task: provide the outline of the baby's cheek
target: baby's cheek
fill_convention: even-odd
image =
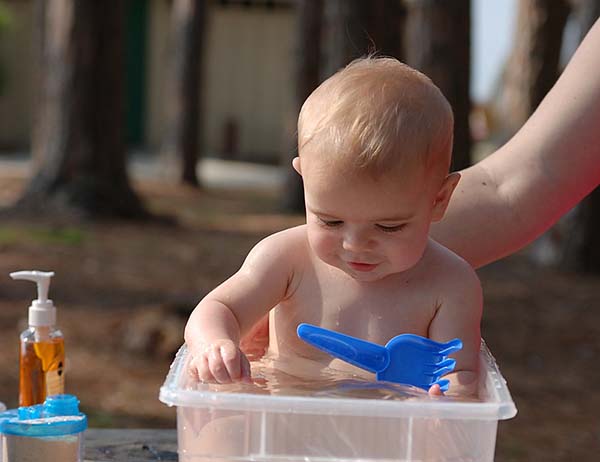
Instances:
[[[317,256],[326,261],[330,259],[331,255],[335,253],[337,238],[331,233],[324,232],[316,230],[309,234],[309,242],[313,251],[314,251]]]
[[[386,235],[378,241],[377,253],[390,263],[396,270],[401,271],[405,269],[408,261],[413,259],[412,256],[419,244],[415,239],[415,236],[407,233],[400,234]]]
[[[426,246],[427,240],[418,239],[411,242],[401,242],[392,249],[390,249],[390,254],[395,255],[395,259],[398,265],[402,267],[402,269],[407,269],[415,265],[419,261],[422,256]]]

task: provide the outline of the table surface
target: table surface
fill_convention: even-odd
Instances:
[[[159,461],[177,461],[177,435],[176,430],[160,429],[88,429],[85,433],[85,462],[136,462]]]

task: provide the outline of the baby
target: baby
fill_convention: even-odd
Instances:
[[[300,322],[314,324],[383,345],[396,335],[409,332],[443,342],[459,337],[465,347],[453,356],[457,361],[455,370],[450,376],[450,393],[472,395],[477,387],[482,297],[479,279],[466,261],[428,237],[430,223],[441,220],[460,176],[449,172],[453,135],[453,115],[447,100],[427,77],[392,58],[365,58],[356,60],[321,84],[304,103],[298,121],[298,155],[291,165],[303,177],[306,207],[306,224],[268,236],[252,249],[239,271],[207,295],[194,310],[186,326],[185,339],[191,353],[190,372],[204,382],[226,383],[250,378],[249,361],[239,347],[240,338],[269,310],[269,353],[283,359],[302,358],[317,361],[322,365],[368,376],[365,372],[332,358],[300,340],[295,333]],[[429,394],[440,394],[439,386],[433,385]]]

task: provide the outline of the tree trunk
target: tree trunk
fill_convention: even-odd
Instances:
[[[562,256],[561,267],[565,267],[571,270],[589,273],[600,274],[600,188],[596,188],[577,208],[573,218],[573,223],[568,227],[572,230],[562,246]],[[576,4],[575,16],[581,29],[580,40],[583,38],[600,16],[600,0],[579,0]]]
[[[404,18],[404,9],[400,0],[375,0],[368,2],[357,0],[301,0],[297,1],[298,12],[296,108],[298,113],[305,100],[320,82],[356,58],[375,52],[391,56],[399,57],[402,49],[402,34]],[[286,190],[283,200],[283,209],[292,212],[304,212],[304,200],[301,180],[295,172],[290,169],[286,181]],[[290,158],[284,160],[288,166]],[[326,47],[322,52],[322,45]]]
[[[580,40],[581,40],[600,16],[600,0],[574,0],[577,10],[577,18],[580,24],[582,35],[581,33]]]
[[[559,62],[564,28],[570,9],[568,0],[521,0],[518,4],[517,30],[515,35],[513,49],[509,58],[504,78],[504,87],[501,105],[504,119],[508,123],[505,128],[508,137],[514,134],[527,120],[556,81],[559,74]]]
[[[579,249],[570,249],[577,257],[576,263],[571,268],[586,273],[600,274],[600,188],[596,188],[582,203],[578,215],[578,222],[577,226],[581,228],[582,239]]]
[[[324,50],[324,72],[323,77],[327,78],[354,59],[375,52],[402,59],[403,41],[403,32],[405,16],[405,9],[399,0],[326,0],[324,9],[325,23],[323,42]]]
[[[452,170],[457,170],[467,167],[471,164],[471,140],[469,126],[469,117],[471,108],[469,91],[470,83],[470,22],[471,13],[470,0],[409,0],[408,5],[408,16],[406,46],[407,63],[429,76],[447,98],[453,109],[455,118]]]
[[[167,120],[163,151],[164,157],[169,161],[181,161],[181,182],[195,186],[200,185],[196,172],[200,142],[199,130],[200,126],[201,96],[200,91],[202,84],[201,65],[203,53],[203,35],[206,17],[206,0],[174,0],[172,5],[171,24],[171,47],[166,97]]]
[[[305,100],[319,84],[321,48],[321,36],[323,12],[323,0],[298,0],[297,4],[296,61],[296,91],[295,95],[296,117]],[[283,159],[286,170],[286,179],[282,205],[284,211],[292,213],[304,212],[304,199],[302,179],[291,167],[291,160],[297,153],[297,133],[296,131],[292,141],[293,147],[287,152],[291,153]]]
[[[124,138],[124,86],[123,1],[99,2],[92,0],[69,0],[46,2],[40,0],[37,10],[42,16],[42,76],[40,101],[32,144],[36,172],[16,206],[17,211],[38,214],[54,215],[61,212],[72,213],[88,218],[107,217],[138,218],[148,216],[139,199],[130,186],[126,172]]]

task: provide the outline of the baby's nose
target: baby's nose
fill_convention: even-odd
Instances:
[[[362,251],[372,246],[372,243],[369,237],[368,233],[362,230],[347,230],[344,234],[342,243],[343,249],[349,251],[353,252]]]

